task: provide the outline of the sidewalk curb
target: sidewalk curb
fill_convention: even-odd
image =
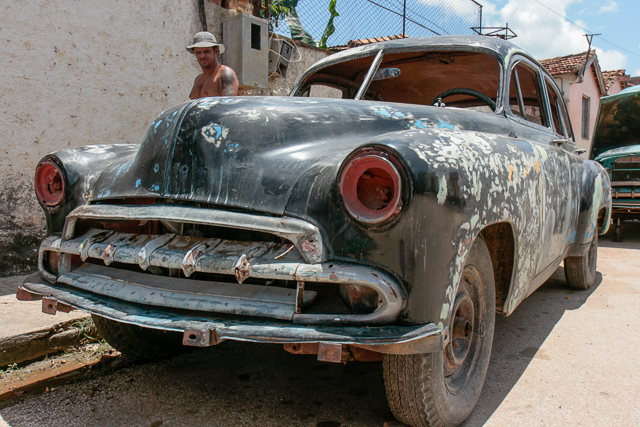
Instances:
[[[10,337],[0,340],[0,367],[6,366],[15,363],[20,363],[39,358],[47,354],[63,350],[67,348],[80,343],[87,334],[95,337],[97,333],[92,323],[87,324],[88,328],[77,328],[79,319],[73,319],[53,325],[49,328],[39,330],[20,335]]]

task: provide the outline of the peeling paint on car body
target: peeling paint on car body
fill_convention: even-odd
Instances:
[[[305,78],[330,66],[383,52],[444,51],[484,52],[500,60],[500,85],[495,112],[369,100],[265,97],[204,98],[177,105],[164,112],[152,123],[140,146],[103,147],[104,153],[65,150],[52,155],[65,169],[68,176],[83,176],[69,186],[74,190],[59,213],[48,210],[49,234],[60,234],[71,229],[64,219],[81,205],[117,207],[133,201],[150,200],[156,213],[174,207],[198,213],[200,220],[162,218],[161,225],[169,229],[172,243],[186,241],[199,243],[187,250],[150,245],[142,241],[127,242],[130,258],[145,271],[155,262],[164,268],[182,270],[186,278],[194,274],[216,246],[203,236],[185,236],[184,226],[201,223],[221,228],[220,211],[242,220],[229,228],[275,234],[266,224],[305,223],[316,233],[299,233],[272,257],[278,260],[298,254],[299,260],[275,264],[277,270],[267,272],[259,260],[234,255],[233,274],[238,283],[247,283],[255,273],[265,277],[316,283],[324,280],[341,284],[363,279],[366,270],[385,279],[366,279],[390,287],[389,297],[399,301],[389,326],[431,324],[442,332],[449,319],[464,265],[476,239],[487,229],[500,223],[513,234],[513,259],[501,309],[506,316],[549,277],[566,256],[577,256],[585,251],[598,228],[598,215],[611,209],[609,178],[600,164],[577,157],[572,140],[560,147],[552,143],[558,136],[548,127],[515,118],[504,104],[511,60],[519,55],[539,67],[533,59],[509,43],[478,36],[389,41],[336,54],[311,67],[291,93],[297,95]],[[379,227],[363,225],[346,212],[338,183],[346,161],[367,150],[386,155],[402,174],[404,202],[390,221]],[[182,254],[163,261],[153,258],[167,249]],[[349,276],[352,265],[358,266],[358,277]],[[332,325],[338,316],[319,319]],[[122,207],[120,212],[134,212],[131,207]],[[213,263],[208,272],[219,272]],[[152,217],[130,219],[152,221]]]

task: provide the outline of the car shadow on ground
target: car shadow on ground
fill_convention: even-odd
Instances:
[[[484,387],[479,402],[470,417],[462,425],[466,427],[482,426],[498,408],[525,371],[534,358],[545,359],[549,358],[541,347],[556,325],[567,311],[579,309],[595,291],[602,282],[602,274],[597,271],[595,283],[588,290],[580,291],[569,288],[564,277],[564,268],[560,267],[549,280],[525,300],[521,304],[509,317],[498,315],[496,319],[496,326],[491,360]]]

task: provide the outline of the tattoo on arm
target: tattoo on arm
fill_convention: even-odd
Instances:
[[[235,74],[231,68],[226,68],[221,71],[221,96],[232,96],[237,95],[238,82]]]

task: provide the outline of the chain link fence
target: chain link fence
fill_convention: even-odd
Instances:
[[[470,27],[481,27],[482,13],[482,6],[473,0],[335,0],[298,0],[296,6],[291,9],[285,18],[276,22],[272,20],[272,31],[285,36],[324,47],[345,46],[351,40],[399,35],[404,33],[409,37],[444,35],[476,34]],[[336,30],[327,37],[332,25]],[[338,14],[332,13],[333,6]]]

